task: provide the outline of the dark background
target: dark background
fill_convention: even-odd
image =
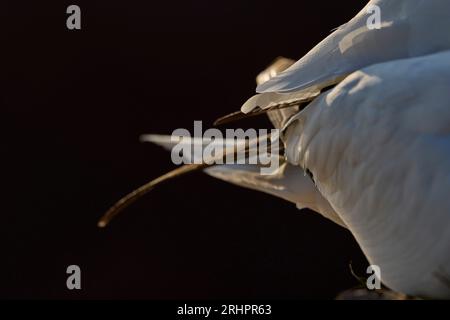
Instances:
[[[2,204],[0,214],[0,298],[123,298],[127,299],[266,298],[333,298],[339,292],[358,284],[347,267],[351,260],[357,273],[364,274],[367,263],[351,234],[318,215],[271,196],[233,186],[198,173],[164,186],[131,207],[105,230],[96,228],[96,221],[114,201],[134,188],[174,167],[167,152],[156,146],[140,143],[137,137],[144,133],[171,133],[174,128],[193,129],[193,120],[203,120],[205,127],[219,116],[235,110],[255,91],[255,75],[279,55],[298,59],[335,28],[344,23],[360,10],[366,1],[172,1],[5,1],[1,11],[1,79],[0,102],[1,112]],[[82,31],[69,31],[66,27],[66,7],[71,4],[80,5],[82,12]],[[66,289],[66,267],[71,264],[80,265],[82,272],[82,291]]]

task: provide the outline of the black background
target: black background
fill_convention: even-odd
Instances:
[[[233,186],[198,173],[164,186],[131,207],[105,230],[96,228],[96,221],[114,201],[134,188],[174,167],[167,152],[156,146],[138,142],[139,135],[145,133],[170,133],[177,128],[193,129],[193,120],[202,120],[205,126],[219,116],[236,110],[255,90],[255,75],[279,55],[298,59],[335,28],[354,16],[366,1],[163,1],[148,1],[5,1],[1,10],[1,80],[0,100],[1,112],[2,204],[0,214],[0,298],[112,298],[133,299],[276,298],[333,298],[339,292],[357,284],[347,267],[351,260],[357,273],[364,274],[367,263],[351,234],[318,215],[267,195]],[[71,4],[80,5],[82,12],[82,30],[72,32],[66,28],[66,7]],[[66,289],[66,267],[71,264],[80,265],[82,272],[82,291]]]

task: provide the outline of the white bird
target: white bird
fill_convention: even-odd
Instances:
[[[391,289],[414,296],[442,298],[450,298],[450,199],[448,195],[450,188],[450,84],[450,50],[432,55],[377,64],[357,71],[347,77],[333,89],[322,94],[305,109],[292,117],[286,125],[285,137],[287,162],[312,172],[317,188],[355,237],[370,263],[381,268],[383,282]]]
[[[240,110],[246,115],[269,110],[269,116],[276,126],[282,127],[286,162],[271,176],[260,176],[252,166],[198,166],[184,171],[201,168],[211,175],[236,184],[270,193],[295,203],[299,208],[309,207],[350,230],[370,262],[380,267],[383,283],[392,289],[409,295],[433,298],[450,298],[450,198],[447,194],[450,189],[450,36],[450,2],[445,0],[374,0],[350,21],[338,29],[287,70],[258,86],[259,94],[248,100]],[[367,9],[376,4],[381,10],[381,28],[370,30],[366,24],[368,16]],[[102,224],[131,200],[154,186],[154,181],[114,207]],[[152,141],[170,147],[161,137],[153,136]],[[279,107],[305,104],[309,102],[305,109]],[[303,172],[310,172],[314,183]]]

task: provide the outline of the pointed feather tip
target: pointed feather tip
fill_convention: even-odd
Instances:
[[[111,208],[98,220],[97,225],[98,228],[105,228],[110,222],[115,215],[121,211],[121,209],[117,210],[118,209],[114,206]]]
[[[152,134],[143,134],[139,136],[139,141],[142,142],[149,142],[157,144],[166,144],[171,142],[171,137],[170,135]]]
[[[108,223],[102,219],[98,221],[97,226],[99,228],[104,228],[106,227]]]
[[[256,108],[259,107],[258,104],[258,100],[260,96],[260,94],[256,94],[248,99],[241,107],[240,111],[244,114],[247,114],[251,112]]]
[[[241,111],[237,111],[226,115],[219,118],[214,121],[213,126],[217,127],[218,126],[232,122],[233,122],[242,118],[243,116],[242,112]]]

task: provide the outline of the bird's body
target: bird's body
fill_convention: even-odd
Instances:
[[[355,237],[371,263],[380,266],[384,283],[395,290],[417,296],[446,298],[450,296],[450,92],[450,50],[442,53],[416,58],[377,64],[353,73],[331,90],[316,99],[304,110],[291,118],[286,127],[287,158],[290,163],[312,172],[317,188]]]
[[[223,180],[242,186],[272,194],[294,203],[300,208],[308,207],[346,228],[353,234],[370,262],[380,267],[382,281],[390,288],[409,295],[434,298],[450,298],[450,34],[450,0],[372,0],[358,15],[335,31],[296,63],[276,77],[259,77],[258,94],[247,101],[240,110],[245,114],[257,108],[271,110],[269,115],[275,126],[282,128],[286,162],[271,176],[261,176],[254,166],[219,165],[204,169],[206,173]],[[367,27],[367,7],[377,4],[381,11],[381,28],[372,30]],[[304,110],[293,109],[273,110],[280,103],[302,101],[313,99]],[[153,136],[152,141],[170,148],[167,138]],[[305,171],[312,173],[314,183],[305,175]]]
[[[287,70],[257,87],[260,94],[248,100],[242,107],[242,112],[247,113],[258,107],[263,109],[293,98],[317,97],[305,109],[292,117],[284,127],[287,160],[292,165],[297,165],[313,174],[318,191],[333,210],[319,211],[314,204],[302,203],[304,199],[296,199],[297,203],[314,209],[334,221],[338,218],[353,234],[371,263],[381,266],[383,283],[395,290],[412,295],[443,298],[450,298],[450,198],[447,194],[450,189],[450,56],[450,2],[439,0],[426,1],[416,0],[395,1],[373,0],[354,18],[333,33]],[[382,16],[380,30],[370,30],[367,26],[367,7],[378,5]],[[338,85],[334,88],[323,93],[319,92],[333,83]],[[305,184],[298,180],[297,185]]]

